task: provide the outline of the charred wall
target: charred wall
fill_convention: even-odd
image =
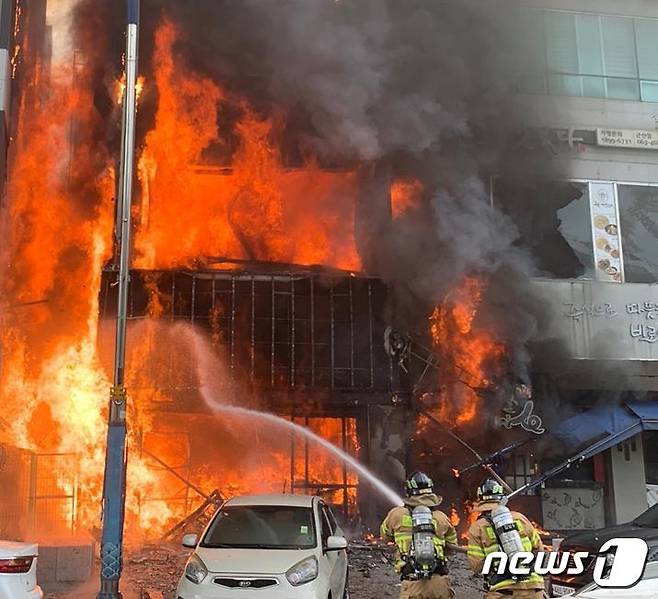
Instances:
[[[386,324],[383,317],[388,290],[379,279],[321,270],[314,272],[238,271],[132,271],[128,316],[133,321],[153,316],[164,322],[187,321],[206,333],[226,360],[233,384],[257,392],[266,392],[273,404],[270,408],[289,412],[293,403],[300,412],[306,408],[324,413],[340,412],[369,403],[390,403],[390,394],[397,382],[396,370],[384,347]],[[116,313],[116,274],[107,270],[103,276],[100,295],[100,310],[103,320],[112,319]]]

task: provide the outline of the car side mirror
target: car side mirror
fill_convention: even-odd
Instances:
[[[185,534],[182,540],[182,547],[189,548],[193,549],[197,547],[198,541],[198,536],[195,534]]]
[[[348,543],[344,537],[340,536],[329,536],[327,540],[325,550],[326,552],[333,551],[339,551],[347,549]]]

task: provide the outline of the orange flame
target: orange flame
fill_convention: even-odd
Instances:
[[[242,117],[234,131],[239,143],[230,169],[203,167],[204,152],[218,137],[219,105],[228,96],[215,82],[191,73],[176,62],[172,52],[177,30],[171,22],[165,21],[156,33],[155,80],[159,99],[154,128],[147,136],[139,167],[142,197],[136,241],[136,266],[144,268],[167,268],[186,265],[207,257],[221,257],[330,265],[349,270],[359,270],[360,264],[354,241],[354,204],[356,196],[356,174],[352,172],[326,172],[310,162],[301,170],[285,170],[275,141],[276,129],[273,120],[260,117],[245,103],[241,103]]]
[[[34,451],[75,454],[76,508],[62,504],[58,516],[79,531],[97,528],[104,466],[106,419],[110,380],[99,355],[98,289],[103,265],[111,255],[114,186],[113,157],[104,155],[91,134],[98,123],[91,90],[72,85],[67,70],[55,64],[47,95],[37,75],[20,99],[21,115],[10,174],[5,222],[6,258],[3,262],[2,291],[10,307],[0,323],[3,358],[0,378],[11,443]],[[275,125],[246,106],[236,132],[240,140],[230,175],[199,173],[204,150],[217,139],[218,105],[226,95],[214,82],[176,68],[172,50],[176,34],[173,25],[165,22],[157,31],[154,63],[159,102],[154,129],[147,135],[138,168],[142,190],[135,245],[137,266],[169,268],[212,255],[329,264],[348,269],[361,268],[353,239],[353,208],[356,191],[355,172],[328,173],[310,163],[302,170],[286,171],[273,141]],[[157,535],[183,516],[199,497],[178,504],[170,498],[181,491],[181,481],[137,449],[155,445],[159,457],[174,468],[182,468],[180,443],[160,444],[154,437],[157,424],[149,407],[156,401],[172,401],[153,374],[139,368],[153,352],[154,332],[148,329],[135,340],[130,378],[140,383],[131,392],[126,536]],[[227,495],[252,491],[280,491],[291,486],[289,448],[269,453],[256,469],[213,470],[206,464],[185,475],[208,492],[217,487]],[[354,503],[358,479],[334,460],[314,452],[307,465],[298,454],[293,464],[296,481],[303,477],[335,501]],[[329,440],[341,441],[343,427],[336,419],[312,419],[311,428]],[[148,312],[154,319],[162,314],[169,299],[153,292]],[[52,471],[61,490],[71,487],[71,470]],[[350,453],[358,452],[355,423],[349,421],[347,435]],[[352,486],[344,499],[337,488],[345,482]]]
[[[430,331],[435,344],[442,358],[444,380],[449,381],[441,396],[440,418],[445,422],[454,422],[458,425],[463,425],[474,421],[481,403],[479,391],[489,387],[491,374],[499,368],[505,355],[505,347],[487,331],[476,326],[475,321],[482,298],[485,282],[475,277],[467,277],[462,284],[451,292],[441,306],[436,307],[430,319]]]
[[[18,40],[21,30],[22,5],[18,0],[15,5],[13,31],[13,40]],[[16,43],[14,46],[10,60],[11,70],[11,78],[15,80],[16,72],[18,67],[20,55],[22,49],[20,44]]]
[[[393,181],[390,192],[391,199],[392,215],[394,219],[399,217],[409,211],[421,201],[424,190],[424,186],[422,182],[416,179],[410,178],[401,178]]]
[[[125,89],[126,89],[125,74],[115,82],[115,100],[118,105],[122,105]],[[146,79],[142,76],[138,76],[135,88],[136,96],[138,102],[144,90]]]
[[[451,524],[455,527],[459,526],[461,519],[455,507],[453,506],[450,510],[449,521],[450,519]]]
[[[466,517],[464,525],[464,529],[460,536],[465,541],[468,537],[468,532],[471,526],[479,519],[480,515],[478,512],[473,509],[474,508],[473,504],[469,500],[465,504],[465,515]]]

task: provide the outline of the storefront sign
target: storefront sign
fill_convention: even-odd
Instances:
[[[563,281],[539,279],[533,283],[539,295],[549,301],[557,312],[556,317],[551,319],[547,337],[564,340],[569,353],[575,358],[655,361],[658,368],[658,285],[640,284],[627,284],[621,285],[591,281]]]
[[[631,317],[629,325],[628,330],[631,338],[644,342],[650,343],[654,343],[658,342],[658,322],[655,327],[649,323],[638,322],[632,317],[641,315],[649,321],[654,321],[657,317],[658,305],[651,301],[646,301],[626,304],[624,312]],[[564,314],[565,316],[578,322],[583,318],[590,318],[603,317],[609,319],[617,317],[619,313],[610,303],[600,304],[587,304],[579,305],[569,302],[564,302],[565,307]]]
[[[597,135],[597,143],[599,146],[658,150],[658,131],[648,130],[639,130],[599,128],[596,130]]]
[[[618,214],[614,183],[597,183],[591,182],[590,187],[590,209],[591,213],[596,276],[597,280],[611,282],[622,282],[623,278],[621,248],[618,231]]]

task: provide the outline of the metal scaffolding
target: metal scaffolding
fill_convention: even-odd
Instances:
[[[330,480],[323,480],[313,471],[311,455],[312,447],[307,437],[301,438],[293,433],[291,437],[290,459],[290,478],[292,490],[312,494],[322,494],[327,501],[342,511],[345,517],[352,516],[355,506],[351,499],[355,499],[359,484],[350,476],[347,465],[344,461],[340,466],[340,471]],[[335,419],[340,421],[340,444],[336,443],[346,454],[355,455],[356,451],[355,441],[348,436],[348,426],[352,428],[353,433],[356,434],[356,419],[342,416]],[[293,417],[292,421],[302,425],[308,429],[313,429],[313,419],[307,416],[297,418]]]
[[[181,271],[132,271],[128,302],[128,318],[132,321],[148,318],[155,304],[159,322],[187,322],[204,331],[225,358],[229,377],[225,384],[249,389],[267,399],[267,409],[312,428],[318,418],[334,419],[334,442],[349,453],[356,454],[357,419],[365,420],[369,405],[390,403],[397,363],[392,361],[384,346],[386,287],[380,279],[324,269],[292,267],[287,270],[273,270],[273,265],[258,265],[258,269],[245,269]],[[358,483],[345,466],[337,465],[337,471],[319,472],[313,468],[312,449],[303,438],[291,435],[289,489],[323,495],[347,515],[352,515]],[[196,399],[195,383],[179,373],[194,368],[177,368],[185,358],[180,352],[169,352],[162,357],[170,365],[143,378],[158,381],[158,389],[171,399],[170,404],[153,406],[160,410],[192,413],[204,405]],[[100,299],[101,317],[110,320],[116,312],[116,290],[111,271],[103,277]],[[132,392],[140,391],[137,383],[130,381]]]
[[[383,347],[385,324],[381,318],[387,290],[379,279],[325,271],[282,272],[212,271],[132,271],[127,316],[132,320],[148,317],[149,300],[155,292],[164,308],[160,320],[187,321],[207,331],[215,343],[222,347],[233,379],[242,383],[247,382],[252,388],[309,392],[322,389],[331,398],[347,393],[360,393],[369,402],[388,402],[391,388],[391,362]],[[116,311],[116,290],[109,275],[104,277],[101,294],[101,315],[109,319]]]

